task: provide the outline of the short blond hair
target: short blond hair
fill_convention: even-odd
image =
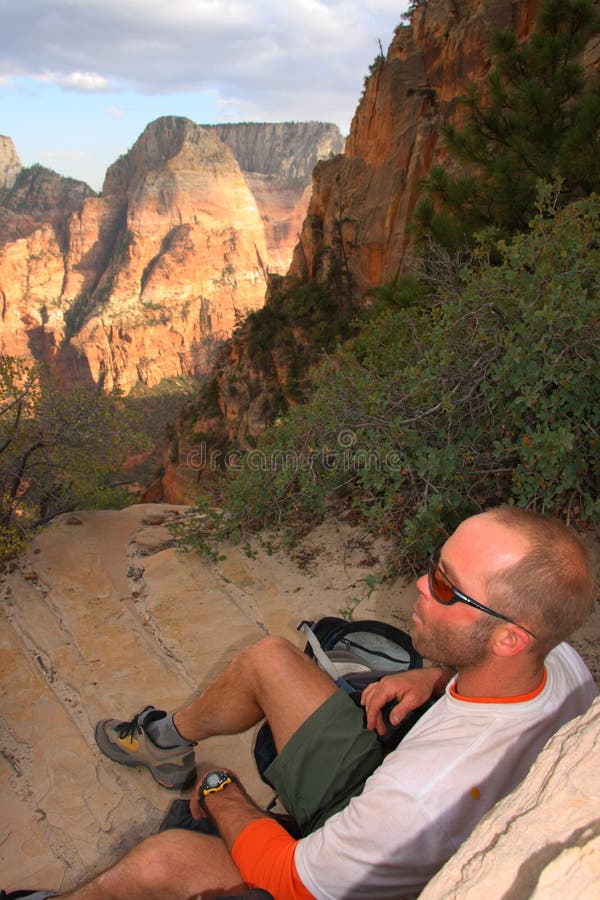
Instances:
[[[533,651],[545,656],[547,652],[580,627],[592,611],[598,587],[590,554],[579,538],[563,523],[556,519],[518,508],[503,506],[486,511],[497,521],[508,528],[517,530],[529,544],[529,548],[519,562],[490,577],[486,586],[488,601],[491,606],[514,620],[529,626],[538,639]]]

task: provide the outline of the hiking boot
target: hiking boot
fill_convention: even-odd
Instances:
[[[167,748],[160,747],[152,741],[148,735],[145,727],[150,722],[164,716],[164,712],[148,706],[128,723],[114,719],[108,719],[98,722],[95,732],[95,739],[101,751],[113,761],[129,766],[144,766],[161,786],[171,789],[181,788],[193,780],[195,776],[195,761],[193,743]]]

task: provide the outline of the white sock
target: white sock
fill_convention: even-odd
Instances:
[[[183,747],[188,746],[192,743],[181,736],[173,722],[173,713],[165,713],[162,717],[154,719],[144,724],[144,729],[152,741],[158,746],[164,749],[167,749],[179,746]]]

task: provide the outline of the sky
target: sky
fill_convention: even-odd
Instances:
[[[385,53],[410,0],[128,0],[0,0],[0,133],[11,137],[23,166],[39,163],[64,175],[83,180],[100,191],[107,167],[133,145],[148,123],[163,115],[185,116],[200,124],[248,121],[261,122],[315,120],[333,122],[347,135],[369,66],[380,51],[379,41]]]

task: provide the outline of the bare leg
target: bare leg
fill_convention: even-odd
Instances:
[[[244,882],[225,845],[220,838],[181,830],[171,830],[151,837],[139,844],[111,868],[84,886],[62,896],[74,900],[188,900],[193,897],[206,900],[244,891]]]
[[[310,659],[284,638],[269,637],[242,650],[200,697],[174,715],[174,721],[179,733],[189,740],[198,741],[215,734],[229,734],[242,732],[265,717],[270,723],[278,752],[282,748],[299,726],[338,689],[332,680]],[[83,886],[63,896],[77,900],[209,900],[244,890],[243,880],[222,839],[189,831],[174,829],[152,836],[133,849],[113,867]]]
[[[242,650],[201,696],[175,714],[174,722],[180,734],[186,739],[197,741],[213,735],[240,733],[266,717],[270,725],[279,752],[296,730],[337,688],[333,681],[308,657],[282,637],[268,637]]]

